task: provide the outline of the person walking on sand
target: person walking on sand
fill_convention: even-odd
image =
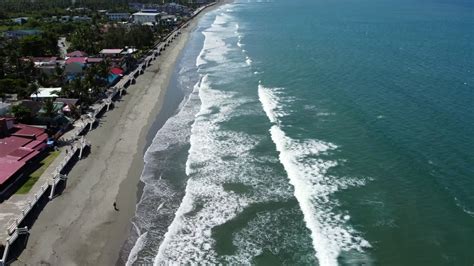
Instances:
[[[116,202],[114,202],[113,205],[115,211],[119,211],[119,209],[117,207]]]

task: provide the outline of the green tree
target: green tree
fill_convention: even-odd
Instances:
[[[130,28],[130,29],[125,38],[127,41],[126,45],[131,46],[133,46],[139,49],[142,49],[147,48],[153,45],[154,40],[154,36],[153,32],[150,27],[141,25],[135,25]]]
[[[68,98],[75,98],[79,99],[82,103],[87,104],[88,104],[92,103],[92,99],[89,92],[89,84],[85,83],[82,79],[78,78],[76,78],[69,83],[64,86],[59,94],[60,96]]]
[[[5,79],[1,79],[0,82],[0,92],[4,94],[7,93],[16,93],[18,94],[20,98],[29,97],[30,95],[28,92],[27,88],[28,84],[23,80],[21,79],[17,79],[7,78]]]
[[[12,107],[12,112],[16,119],[21,122],[27,122],[31,117],[31,113],[29,109],[24,106],[20,104]]]
[[[101,46],[104,48],[120,48],[125,46],[126,34],[127,34],[125,28],[120,26],[116,26],[108,29],[108,30],[103,36],[103,40]]]
[[[86,25],[87,26],[82,26],[77,29],[70,37],[71,47],[74,50],[81,50],[92,54],[97,53],[97,43],[99,39],[100,33],[97,27]]]

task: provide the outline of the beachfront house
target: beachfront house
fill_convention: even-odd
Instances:
[[[100,51],[100,53],[101,57],[106,58],[107,58],[110,64],[109,66],[112,68],[116,67],[120,68],[124,71],[128,71],[129,64],[130,54],[128,54],[127,50],[125,50],[120,48],[118,49],[104,49]]]
[[[87,61],[87,57],[71,57],[66,60],[65,64],[64,73],[65,74],[67,79],[71,80],[83,73],[84,70],[86,66]]]
[[[30,95],[30,98],[33,100],[38,101],[42,101],[48,99],[53,99],[57,98],[62,89],[61,87],[57,87],[55,88],[39,88],[37,92]]]
[[[112,86],[115,84],[120,80],[124,73],[123,69],[122,69],[118,67],[113,67],[115,68],[110,69],[107,79],[108,86]]]
[[[30,165],[39,158],[42,153],[47,147],[46,142],[48,137],[44,129],[21,124],[15,124],[13,118],[0,118],[0,200],[3,200],[11,194],[15,184],[23,178],[28,177],[22,174],[28,167]]]

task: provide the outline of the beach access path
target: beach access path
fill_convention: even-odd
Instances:
[[[111,265],[115,264],[122,246],[128,236],[130,228],[130,218],[134,215],[138,180],[143,167],[143,154],[146,136],[154,119],[160,111],[168,84],[178,57],[197,21],[192,20],[189,27],[181,29],[181,33],[165,51],[136,79],[136,83],[129,86],[125,97],[115,103],[115,109],[104,114],[99,122],[98,128],[88,133],[87,139],[91,144],[91,153],[85,158],[77,163],[68,175],[67,185],[61,196],[56,198],[47,204],[30,230],[30,235],[27,246],[14,265],[28,265],[45,263],[55,265]],[[113,207],[115,201],[119,211],[115,211]]]

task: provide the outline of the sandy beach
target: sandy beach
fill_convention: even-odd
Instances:
[[[130,219],[134,215],[137,198],[137,187],[143,166],[143,154],[146,147],[146,137],[154,120],[161,109],[170,78],[180,53],[187,41],[190,33],[195,27],[201,13],[163,53],[137,80],[136,84],[130,86],[122,99],[116,102],[114,110],[105,113],[101,119],[98,128],[88,133],[86,138],[92,143],[91,152],[87,157],[76,164],[69,174],[66,188],[62,194],[47,204],[30,230],[30,235],[26,248],[13,264],[18,265],[44,264],[61,265],[111,265],[116,264],[122,246],[128,235],[131,226]],[[119,211],[115,211],[113,205],[115,201]]]

